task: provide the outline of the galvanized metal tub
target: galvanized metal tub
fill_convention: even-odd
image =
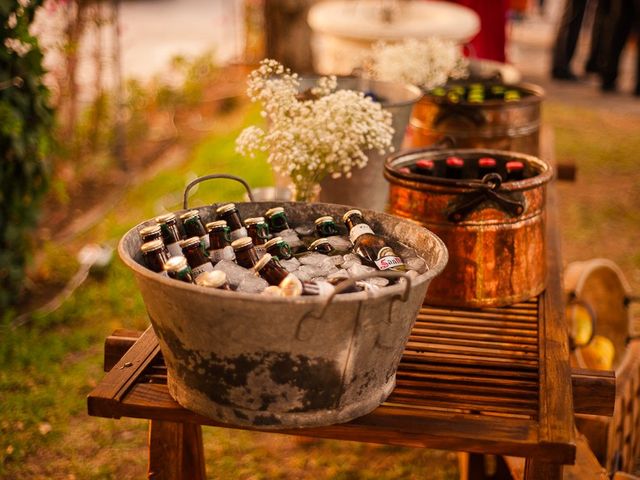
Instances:
[[[522,83],[514,86],[526,93],[519,101],[489,100],[478,104],[466,102],[452,103],[443,98],[427,94],[415,105],[410,123],[411,147],[426,147],[439,142],[446,138],[452,139],[457,148],[481,148],[513,151],[537,156],[539,152],[539,137],[541,110],[541,103],[544,98],[544,90],[536,85]]]
[[[546,184],[552,177],[552,169],[547,163],[533,156],[497,150],[463,149],[436,150],[432,149],[420,149],[391,156],[385,164],[385,178],[389,181],[390,213],[417,221],[443,239],[450,253],[448,265],[430,287],[424,302],[434,305],[469,307],[483,307],[504,306],[528,299],[542,291],[546,281],[545,242],[545,218]],[[466,159],[490,156],[503,163],[510,159],[522,160],[533,177],[524,180],[488,185],[479,180],[456,180],[405,173],[397,169],[411,165],[426,155],[439,162],[449,156],[457,156]]]
[[[171,280],[141,266],[139,229],[153,222],[145,222],[131,229],[121,240],[118,250],[123,261],[134,273],[167,365],[169,391],[182,406],[220,422],[269,429],[318,426],[348,421],[371,411],[386,399],[395,386],[395,373],[405,345],[430,281],[443,270],[448,258],[446,247],[434,234],[412,222],[369,210],[362,211],[375,231],[415,249],[427,261],[428,271],[413,278],[405,286],[405,280],[381,290],[376,297],[364,292],[337,295],[329,301],[326,297],[307,296],[287,299],[210,289]],[[283,206],[292,224],[297,225],[327,214],[340,217],[348,207],[330,204],[256,202],[236,204],[243,218],[256,216],[275,206]],[[213,220],[216,205],[198,208],[204,221]]]

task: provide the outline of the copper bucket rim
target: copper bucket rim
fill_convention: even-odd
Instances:
[[[456,103],[449,102],[446,98],[433,95],[425,91],[421,101],[427,100],[441,106],[450,106],[448,105],[463,106],[473,108],[503,108],[506,106],[511,106],[515,107],[525,105],[541,103],[546,97],[546,91],[538,85],[525,82],[512,85],[514,87],[524,91],[529,94],[516,101],[507,102],[499,99],[486,100],[481,103],[474,103],[463,100]],[[484,82],[472,82],[467,81],[460,84],[480,83]]]
[[[141,227],[153,224],[153,219],[149,219],[138,224],[131,228],[121,237],[117,249],[119,256],[125,265],[133,271],[135,275],[145,278],[149,281],[156,282],[178,289],[189,291],[214,298],[218,297],[235,299],[263,303],[272,305],[276,303],[288,304],[295,303],[321,306],[326,303],[326,298],[322,296],[278,297],[218,289],[212,289],[184,282],[177,281],[154,272],[138,263],[128,251],[125,244],[126,239],[133,235],[138,235],[138,231]],[[410,288],[432,280],[441,273],[448,261],[448,250],[442,240],[432,232],[427,230],[440,249],[442,253],[437,263],[430,267],[427,271],[412,278],[408,278]],[[391,296],[401,296],[406,289],[403,281],[396,284],[386,287],[374,296],[367,292],[342,293],[333,298],[332,303],[350,302],[366,300],[373,298],[383,298]],[[408,222],[409,220],[381,212],[376,212],[360,209],[364,214],[373,213],[393,217],[398,221]],[[306,202],[277,202],[285,207]],[[236,205],[265,203],[270,204],[274,202],[235,202]],[[190,207],[189,210],[207,208],[212,208],[212,204],[198,207]],[[347,209],[350,207],[334,204],[325,204]],[[188,211],[183,209],[173,213],[179,213]]]
[[[417,174],[399,172],[395,167],[402,166],[401,161],[411,162],[414,158],[426,153],[431,153],[434,158],[456,155],[464,158],[470,156],[486,156],[507,157],[524,161],[536,167],[538,174],[532,177],[517,181],[502,182],[500,190],[511,191],[523,191],[536,188],[549,182],[554,177],[554,169],[549,163],[538,157],[532,155],[510,151],[478,148],[442,148],[438,146],[405,150],[386,158],[384,166],[384,176],[390,182],[415,190],[431,191],[435,190],[462,193],[475,190],[483,183],[476,179],[461,180],[438,177],[427,177]]]

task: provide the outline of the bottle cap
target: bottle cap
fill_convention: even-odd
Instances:
[[[478,160],[478,165],[481,167],[486,168],[490,168],[495,167],[497,163],[495,159],[490,157],[483,157]]]
[[[162,215],[155,218],[155,220],[158,224],[162,224],[171,221],[175,221],[177,216],[173,213],[168,213]]]
[[[279,286],[283,292],[283,296],[288,297],[298,296],[302,295],[303,290],[303,286],[301,281],[293,274],[289,274],[280,282]]]
[[[272,260],[272,255],[268,253],[265,253],[258,261],[253,267],[253,269],[257,275],[264,266]]]
[[[206,227],[207,231],[212,231],[210,230],[217,229],[227,227],[227,222],[224,220],[218,220],[216,221],[210,222],[206,224]]]
[[[421,159],[415,162],[417,163],[415,164],[418,169],[431,170],[433,169],[435,165],[433,160],[429,159]]]
[[[275,207],[270,209],[265,212],[265,217],[270,217],[273,215],[280,213],[284,213],[284,208],[282,207]]]
[[[216,211],[217,214],[223,214],[231,211],[236,209],[236,207],[234,203],[228,203],[217,208]]]
[[[266,296],[283,297],[284,295],[282,290],[279,286],[273,285],[269,285],[271,286],[266,287],[261,293]]]
[[[347,211],[343,216],[343,222],[346,222],[347,219],[353,215],[357,215],[355,214],[362,216],[362,212],[361,211],[356,209],[354,209]]]
[[[162,240],[158,239],[143,243],[140,248],[143,253],[146,253],[160,249],[163,249],[164,245]]]
[[[281,242],[284,242],[283,238],[279,236],[276,236],[268,241],[264,244],[264,248],[267,249],[267,250],[273,246],[274,246]]]
[[[460,168],[464,166],[464,161],[461,157],[451,156],[446,158],[446,165],[452,167]]]
[[[158,224],[157,224],[141,228],[139,231],[139,234],[141,238],[145,237],[149,235],[156,234],[160,233],[161,229],[160,225]]]
[[[180,243],[180,247],[184,249],[184,248],[196,245],[200,245],[201,241],[199,237],[194,236],[181,241]]]
[[[213,288],[218,288],[224,285],[227,281],[227,276],[224,271],[218,270],[203,272],[195,279],[195,283],[200,286],[208,287]]]
[[[520,161],[515,160],[511,160],[506,163],[506,168],[508,172],[518,171],[519,170],[523,170],[524,168],[524,163]]]
[[[246,236],[248,237],[241,237],[235,240],[231,243],[232,248],[235,250],[252,245],[253,245],[253,241],[250,237]]]
[[[334,222],[334,218],[331,216],[321,216],[314,221],[314,224],[317,225],[327,222]]]
[[[321,239],[316,240],[310,244],[308,248],[309,250],[313,250],[315,249],[319,246],[324,244],[328,244],[333,249],[328,239],[324,238],[319,238]]]
[[[179,216],[182,221],[188,220],[197,216],[199,216],[199,214],[198,210],[190,210],[185,213]]]
[[[179,272],[188,266],[187,261],[185,257],[180,255],[176,255],[178,256],[173,256],[168,259],[165,263],[164,267],[165,271]]]
[[[248,225],[256,224],[265,223],[265,218],[263,217],[251,217],[253,218],[248,218],[244,220],[245,226],[250,226]]]

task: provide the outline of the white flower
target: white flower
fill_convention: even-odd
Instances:
[[[433,37],[424,40],[408,39],[396,44],[388,44],[380,41],[373,46],[371,58],[367,69],[370,76],[377,79],[389,81],[399,81],[418,85],[428,90],[446,83],[449,78],[462,78],[468,75],[468,62],[462,55],[461,47],[454,42]]]
[[[322,77],[311,91],[314,100],[301,100],[298,96],[300,84],[298,77],[273,60],[262,60],[258,69],[249,74],[248,93],[253,102],[261,102],[267,122],[266,131],[254,126],[246,128],[236,140],[236,150],[243,155],[251,155],[256,151],[268,151],[268,160],[276,171],[287,173],[298,188],[306,188],[321,181],[327,174],[335,178],[344,175],[349,176],[352,169],[366,166],[368,158],[363,149],[371,149],[383,152],[391,147],[393,132],[391,114],[361,92],[346,90],[335,91],[337,84],[336,77]]]

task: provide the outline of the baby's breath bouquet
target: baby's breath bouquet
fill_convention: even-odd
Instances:
[[[268,160],[275,172],[288,175],[294,188],[294,199],[301,201],[312,201],[317,194],[319,184],[327,175],[336,178],[342,176],[350,177],[352,169],[365,167],[368,160],[365,150],[377,150],[382,154],[391,149],[393,133],[391,114],[361,92],[349,90],[336,90],[337,82],[335,77],[321,77],[310,91],[300,95],[300,77],[274,60],[262,60],[259,67],[249,75],[248,94],[252,101],[262,103],[262,116],[266,118],[266,128],[251,126],[242,131],[236,141],[236,150],[243,155],[253,156],[257,151],[268,152]]]
[[[381,42],[375,43],[366,69],[369,76],[379,80],[403,82],[420,86],[427,91],[445,84],[449,78],[457,79],[466,77],[468,73],[468,61],[462,55],[461,47],[452,41],[432,37],[423,40],[407,39],[401,42],[392,44]]]

